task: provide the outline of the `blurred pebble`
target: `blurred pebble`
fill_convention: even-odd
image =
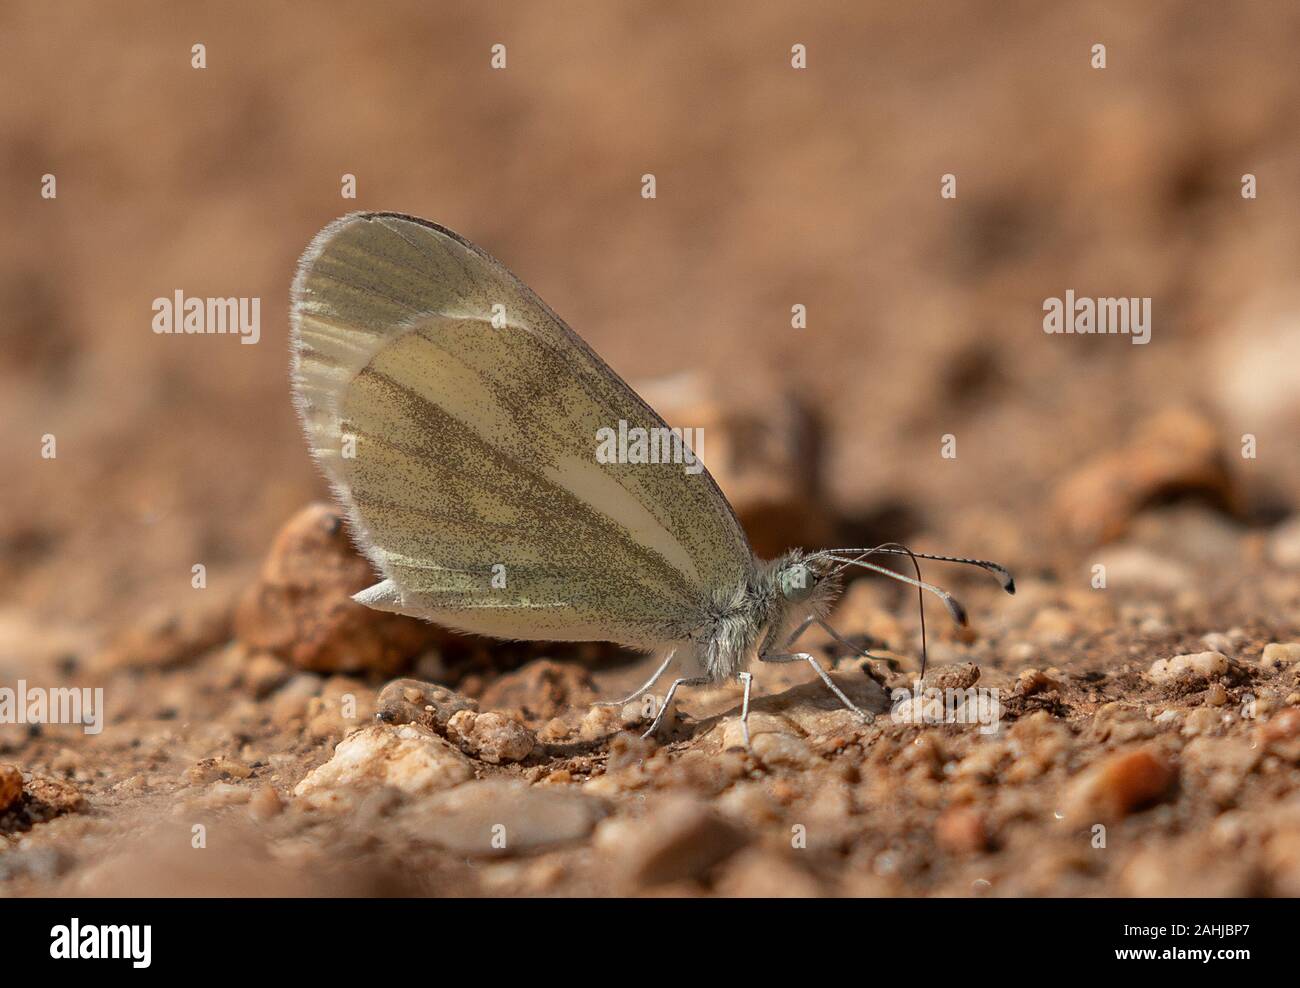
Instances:
[[[699,877],[707,870],[730,856],[747,842],[747,836],[696,798],[682,795],[664,797],[642,820],[618,821],[616,826],[602,828],[599,844],[602,850],[614,858],[616,870],[635,887],[645,887]]]
[[[1060,683],[1041,670],[1030,668],[1021,671],[1018,676],[1015,688],[1016,692],[1026,696],[1035,694],[1040,692],[1060,689]]]
[[[751,741],[761,735],[772,734],[797,737],[800,731],[787,717],[758,710],[751,710],[748,722],[748,727]],[[724,750],[745,749],[744,732],[739,717],[726,719],[722,727],[722,746]]]
[[[752,737],[752,750],[756,758],[765,766],[780,766],[798,769],[809,768],[817,758],[805,740],[788,734],[768,732]]]
[[[23,792],[23,779],[21,771],[13,765],[0,763],[0,813],[5,812],[19,801]]]
[[[246,657],[240,676],[242,683],[259,699],[264,698],[272,693],[287,681],[293,673],[294,669],[277,656],[264,652],[258,651]]]
[[[1175,594],[1192,586],[1192,572],[1187,566],[1140,546],[1123,545],[1113,547],[1096,554],[1095,562],[1106,567],[1107,588],[1129,591],[1139,590],[1167,594]]]
[[[231,627],[229,601],[212,591],[203,591],[194,603],[184,608],[172,608],[162,604],[149,611],[117,635],[108,647],[91,656],[87,665],[97,671],[113,671],[119,669],[171,669],[187,664],[199,655],[228,641]]]
[[[411,827],[416,835],[454,852],[479,857],[505,856],[532,852],[586,838],[608,811],[605,802],[565,786],[534,787],[512,780],[495,779],[468,782],[425,800],[413,808]]]
[[[1178,774],[1161,753],[1149,748],[1140,748],[1111,755],[1094,764],[1072,780],[1064,797],[1064,818],[1071,827],[1120,819],[1159,800],[1167,793]]]
[[[731,503],[756,553],[763,558],[773,558],[793,545],[826,545],[830,536],[829,500],[820,491],[819,439],[816,419],[799,398],[777,382],[765,387],[747,378],[744,384],[690,373],[641,382],[637,390],[672,426],[703,429],[709,446],[700,452],[717,484]]]
[[[376,582],[370,563],[357,553],[348,535],[342,514],[332,505],[312,504],[291,518],[276,536],[254,585],[250,586],[236,609],[234,629],[237,638],[253,648],[273,653],[300,668],[324,672],[397,671],[432,643],[444,639],[447,634],[434,625],[410,617],[374,610],[352,601],[352,595]]]
[[[1122,535],[1135,515],[1165,491],[1198,492],[1226,505],[1233,506],[1239,500],[1228,473],[1216,428],[1206,417],[1190,410],[1171,407],[1144,421],[1124,448],[1100,454],[1065,479],[1054,493],[1054,513],[1068,534],[1081,543],[1089,544],[1110,541]]]
[[[1265,669],[1274,670],[1280,670],[1300,660],[1300,643],[1270,643],[1265,645],[1261,657],[1261,664]]]
[[[533,660],[516,670],[502,675],[484,690],[480,698],[483,709],[512,710],[525,712],[528,719],[544,720],[563,715],[573,708],[587,705],[596,698],[594,681],[589,670],[579,664],[542,658]]]
[[[295,675],[272,696],[270,714],[272,724],[284,728],[294,721],[305,718],[310,700],[318,695],[323,684],[319,676],[308,673],[300,673]]]
[[[245,779],[252,775],[252,769],[243,763],[225,756],[216,756],[202,759],[185,771],[185,779],[192,785],[203,785],[227,779]]]
[[[254,790],[249,800],[248,807],[249,815],[254,819],[260,821],[266,821],[276,816],[283,810],[284,803],[276,789],[271,784],[263,784]]]
[[[950,853],[960,855],[974,854],[989,848],[989,837],[983,816],[976,810],[970,807],[961,806],[948,808],[940,815],[935,824],[934,836],[936,841],[941,848]]]
[[[1198,707],[1187,713],[1182,730],[1182,734],[1189,737],[1218,733],[1222,727],[1222,715],[1215,709],[1208,707]]]
[[[1203,635],[1201,641],[1207,650],[1220,652],[1225,655],[1232,655],[1235,651],[1235,643],[1227,634],[1220,632],[1214,632]]]
[[[738,853],[726,864],[714,887],[715,894],[726,897],[772,899],[781,898],[818,898],[826,894],[817,879],[791,859],[791,853],[780,853],[764,848],[747,848]]]
[[[1300,515],[1291,518],[1276,528],[1270,536],[1268,544],[1268,553],[1273,562],[1279,566],[1288,569],[1300,569]]]
[[[974,685],[980,678],[980,668],[972,663],[963,663],[958,665],[946,666],[930,670],[922,682],[923,689],[965,689]]]
[[[1149,678],[1155,682],[1171,682],[1184,676],[1195,679],[1204,679],[1224,675],[1229,670],[1229,661],[1225,655],[1215,650],[1197,653],[1179,655],[1168,659],[1160,659],[1153,663],[1148,672]]]

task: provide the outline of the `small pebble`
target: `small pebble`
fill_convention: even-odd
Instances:
[[[428,729],[413,724],[401,725],[371,724],[357,731],[338,744],[331,759],[308,774],[294,789],[295,796],[308,797],[313,805],[332,807],[350,804],[351,790],[363,786],[388,785],[410,795],[422,795],[452,787],[473,777],[472,765],[464,755]]]
[[[934,688],[940,690],[949,689],[965,689],[974,685],[980,679],[980,668],[971,662],[956,665],[946,666],[931,670],[926,676],[922,683],[924,689]]]
[[[1059,689],[1061,684],[1041,670],[1030,668],[1021,671],[1017,678],[1016,692],[1026,696],[1041,692]]]
[[[1093,765],[1072,780],[1066,793],[1064,818],[1072,827],[1120,819],[1163,798],[1176,779],[1176,771],[1158,751],[1147,747],[1112,755]]]
[[[0,763],[0,813],[5,812],[19,801],[23,792],[23,779],[21,771],[16,767],[10,764]]]
[[[535,852],[552,846],[575,842],[587,837],[607,812],[606,803],[566,786],[529,786],[516,781],[493,779],[468,782],[426,800],[419,806],[412,825],[416,835],[457,853],[478,857],[493,857]]]
[[[1204,652],[1179,655],[1169,659],[1161,659],[1152,664],[1148,673],[1149,678],[1156,682],[1171,682],[1184,676],[1197,679],[1206,679],[1228,673],[1229,661],[1225,655],[1216,651]]]
[[[649,815],[624,827],[607,831],[602,837],[601,847],[616,858],[616,868],[633,885],[639,887],[651,886],[695,878],[739,849],[748,841],[744,833],[717,815],[698,799],[686,796],[670,796],[659,802]]]
[[[452,716],[461,711],[478,711],[478,702],[443,686],[407,678],[394,680],[383,687],[376,700],[376,718],[385,723],[394,724],[415,723],[439,733],[444,733]]]
[[[1300,660],[1300,643],[1268,643],[1264,648],[1261,657],[1261,665],[1266,669],[1275,671],[1283,669]]]
[[[1220,712],[1210,707],[1198,707],[1188,712],[1182,731],[1185,736],[1193,737],[1206,734],[1216,733],[1222,725],[1222,716]]]
[[[470,710],[460,710],[447,721],[447,736],[466,752],[492,764],[523,761],[536,747],[536,736],[524,725],[500,712],[476,713]]]
[[[967,855],[981,852],[989,847],[989,837],[984,819],[979,812],[971,807],[950,807],[940,815],[935,825],[935,840],[939,846],[950,853],[961,855]]]

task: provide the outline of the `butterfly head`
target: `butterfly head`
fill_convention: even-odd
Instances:
[[[807,556],[803,552],[795,551],[787,554],[771,564],[771,591],[775,602],[782,611],[800,611],[824,613],[838,592],[840,584],[835,565],[828,560]]]

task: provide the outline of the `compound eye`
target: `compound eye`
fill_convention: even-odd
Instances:
[[[804,564],[800,563],[787,568],[782,575],[782,589],[785,596],[792,599],[799,599],[807,595],[816,584],[816,575]]]

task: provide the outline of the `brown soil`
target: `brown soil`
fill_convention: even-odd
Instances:
[[[0,455],[7,466],[0,529],[0,685],[103,687],[105,730],[0,724],[0,894],[1300,895],[1300,646],[1299,411],[1299,149],[1295,5],[880,5],[879,9],[753,5],[315,5],[312,17],[254,3],[187,15],[159,2],[115,10],[89,3],[12,5],[0,41],[11,85],[0,102],[8,233],[0,242]],[[798,667],[757,668],[753,746],[734,747],[737,688],[687,692],[659,743],[638,739],[638,709],[591,713],[589,703],[637,686],[656,661],[606,647],[487,643],[349,609],[345,597],[369,576],[319,502],[324,496],[288,403],[285,308],[295,258],[325,221],[357,208],[398,209],[447,223],[503,259],[672,419],[710,423],[713,470],[761,548],[903,539],[917,548],[997,558],[1017,573],[1014,598],[977,573],[926,567],[967,604],[972,627],[958,630],[929,608],[930,657],[939,677],[1001,690],[1000,726],[904,724],[890,714],[886,690],[910,686],[920,650],[915,596],[883,581],[855,581],[831,621],[881,657],[868,663],[808,638],[844,688],[878,716],[861,726]],[[176,291],[262,298],[262,341],[155,336],[150,303]],[[1044,334],[1042,302],[1065,294],[1152,297],[1152,340]],[[419,685],[383,688],[396,675],[445,685],[477,708],[439,720]],[[303,783],[347,737],[360,767],[343,784]],[[656,378],[692,371],[684,399]],[[338,198],[341,174],[358,176],[359,198]],[[789,68],[793,43],[808,45],[808,70]],[[789,329],[792,304],[808,306],[808,329]],[[488,68],[494,43],[508,45],[508,69]],[[1209,651],[1179,673],[1156,663]],[[937,195],[945,172],[958,176],[957,199]],[[658,199],[639,196],[645,172],[658,175]],[[208,68],[189,67],[194,43],[207,44]],[[1258,176],[1259,198],[1241,197],[1242,174]],[[1107,68],[1088,66],[1095,42],[1107,44]],[[57,175],[57,199],[40,198],[43,174]]]

